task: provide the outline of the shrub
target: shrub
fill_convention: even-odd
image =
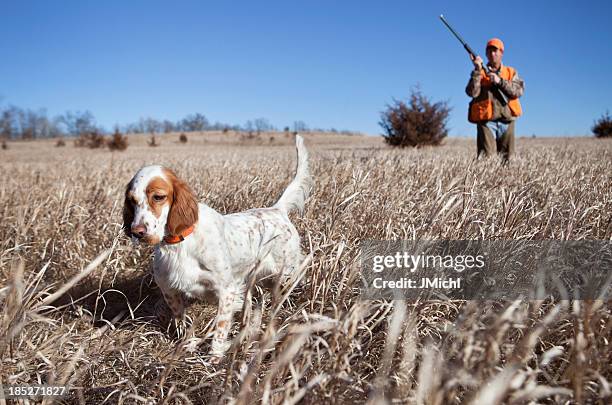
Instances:
[[[106,146],[106,141],[105,137],[96,130],[86,133],[82,133],[74,142],[75,147],[88,147],[93,149],[96,148],[100,148]]]
[[[111,151],[122,151],[126,149],[127,149],[128,145],[127,136],[123,135],[117,130],[115,130],[115,132],[112,136],[108,143],[108,146]]]
[[[394,99],[392,104],[387,106],[386,110],[381,113],[381,118],[379,125],[383,128],[385,141],[392,146],[404,147],[408,146],[417,147],[428,145],[439,145],[448,134],[446,126],[450,111],[447,101],[432,103],[417,87],[412,90],[408,104]]]
[[[188,140],[186,135],[183,133],[181,133],[179,137],[179,141],[182,143],[187,143]]]
[[[612,117],[610,117],[609,112],[606,112],[601,118],[596,121],[592,128],[592,131],[597,138],[601,138],[612,137]]]
[[[8,149],[8,145],[6,141],[4,139],[1,144],[1,146],[3,150],[7,150]]]
[[[150,140],[149,139],[148,145],[152,147],[156,147],[160,145],[160,143],[157,143],[156,139],[157,138],[153,135]]]
[[[242,132],[240,136],[240,139],[243,141],[260,140],[261,138],[261,133],[251,130],[246,133]]]
[[[59,138],[56,143],[55,146],[58,147],[64,147],[66,144],[63,138]]]

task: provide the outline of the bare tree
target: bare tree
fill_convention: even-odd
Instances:
[[[80,111],[74,112],[69,111],[59,118],[60,121],[65,127],[67,133],[71,135],[75,136],[96,131],[98,129],[95,124],[95,119],[93,115],[90,111],[78,112]]]
[[[0,136],[4,139],[10,139],[17,136],[18,127],[16,129],[17,118],[19,110],[16,106],[10,106],[3,110],[0,116]]]
[[[257,132],[259,134],[262,132],[270,131],[273,130],[273,126],[270,123],[266,118],[258,118],[254,120],[254,125]]]
[[[160,133],[162,130],[162,123],[155,119],[150,117],[147,118],[143,120],[143,128],[146,133],[157,134],[155,133]]]
[[[36,129],[35,132],[35,137],[48,138],[52,136],[52,128],[53,124],[52,123],[47,116],[47,113],[45,109],[41,109],[37,112],[32,112],[31,119]]]
[[[39,109],[38,111],[27,109],[23,109],[12,105],[0,110],[0,137],[7,139],[20,137],[23,139],[31,139],[51,137],[61,133],[59,121],[57,117],[51,120],[47,117],[47,113],[45,109]]]
[[[164,120],[161,124],[163,132],[166,133],[174,132],[176,130],[175,128],[175,124],[172,122],[168,120]]]
[[[34,111],[30,110],[26,110],[20,109],[18,115],[19,125],[21,132],[21,139],[35,139],[37,136],[39,131],[38,124],[38,116]]]
[[[130,133],[134,134],[135,133],[139,133],[139,124],[137,123],[129,123],[124,126],[124,131],[126,134]],[[115,130],[119,130],[118,126]]]
[[[181,129],[185,131],[191,132],[198,131],[203,131],[209,127],[209,123],[206,117],[203,114],[197,113],[195,114],[191,114],[185,117],[182,121]]]
[[[298,120],[293,123],[294,131],[297,132],[306,132],[309,130],[308,127],[304,121]]]

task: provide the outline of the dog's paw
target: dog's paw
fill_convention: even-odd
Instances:
[[[187,339],[185,344],[183,346],[184,350],[189,353],[193,353],[197,351],[199,346],[203,341],[204,340],[196,337],[192,337],[192,338]]]
[[[187,336],[187,331],[189,327],[188,323],[184,319],[178,318],[174,318],[174,319],[172,323],[174,335],[177,337],[175,338],[181,339]]]

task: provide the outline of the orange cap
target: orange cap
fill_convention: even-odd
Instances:
[[[492,38],[487,42],[486,47],[487,48],[491,46],[496,47],[494,48],[500,49],[503,53],[504,49],[504,45],[502,41],[500,39],[496,38]]]

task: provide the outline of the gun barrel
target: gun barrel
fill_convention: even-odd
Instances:
[[[467,52],[475,58],[477,56],[476,54],[463,38],[456,32],[448,22],[443,15],[440,15],[440,18],[443,23],[460,42],[463,46]]]
[[[441,14],[439,17],[444,24],[451,32],[460,42],[468,53],[474,58],[477,56],[468,44],[463,39],[450,25],[443,15]],[[507,98],[496,86],[494,89],[495,93],[500,101],[501,101],[503,105],[507,105]],[[482,67],[486,73],[489,73],[489,70],[485,63]]]
[[[469,46],[465,41],[451,26],[448,22],[443,15],[439,15],[441,20],[444,24],[451,32],[471,54],[475,54],[474,53]]]

